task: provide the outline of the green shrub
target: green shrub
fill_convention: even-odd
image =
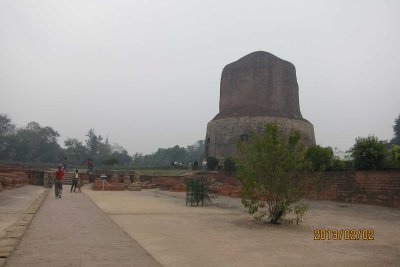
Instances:
[[[307,148],[305,155],[306,159],[310,161],[312,163],[313,169],[314,170],[321,171],[325,170],[330,169],[334,156],[333,152],[331,147],[322,147],[318,145],[314,146],[311,146]]]
[[[371,135],[365,138],[361,137],[356,138],[356,142],[350,150],[352,158],[353,158],[354,166],[357,170],[374,170],[383,168],[386,152],[387,154],[387,150],[385,142],[379,141],[377,137]]]
[[[208,170],[213,170],[217,167],[219,162],[217,158],[213,157],[209,157],[205,160],[207,160],[207,166]]]
[[[235,160],[231,157],[229,157],[224,160],[224,170],[227,171],[236,171],[236,169]]]

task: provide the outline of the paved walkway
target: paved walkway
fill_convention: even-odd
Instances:
[[[16,222],[21,215],[40,194],[45,191],[43,187],[27,185],[22,187],[0,191],[0,238],[6,234],[5,229],[10,226],[15,222]]]
[[[310,206],[301,225],[271,225],[256,221],[244,210],[239,199],[218,196],[211,205],[200,207],[185,206],[185,192],[169,192],[153,189],[139,191],[84,191],[87,195],[123,229],[142,246],[159,262],[166,267],[230,267],[301,266],[314,267],[325,266],[399,266],[400,258],[400,209],[378,206],[326,201],[304,200]],[[327,240],[314,240],[314,230],[321,229],[372,229],[374,240],[336,240]]]
[[[45,267],[72,266],[139,266],[143,267],[150,266],[161,266],[153,257],[119,227],[83,193],[69,193],[69,186],[64,186],[63,199],[55,199],[53,187],[16,249],[7,260],[6,265],[14,267],[23,266],[41,266]]]

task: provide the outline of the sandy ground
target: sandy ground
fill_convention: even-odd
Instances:
[[[213,204],[205,207],[185,207],[185,193],[175,193],[153,190],[114,192],[101,192],[89,190],[85,187],[85,192],[92,200],[161,264],[168,267],[191,266],[357,266],[399,266],[400,258],[400,209],[375,206],[323,201],[305,201],[311,206],[301,225],[271,225],[258,222],[251,218],[240,205],[240,200],[221,196],[215,199]],[[314,240],[314,229],[372,229],[374,240],[330,240],[318,241]]]
[[[0,238],[5,234],[5,229],[10,226],[17,221],[22,214],[30,205],[44,190],[44,188],[40,186],[27,185],[22,187],[0,191]]]

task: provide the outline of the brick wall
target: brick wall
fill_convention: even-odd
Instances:
[[[33,170],[29,170],[28,172],[29,180],[29,184],[36,185],[43,185],[44,181],[43,180],[44,175],[44,171]]]
[[[29,176],[29,171],[30,171],[27,166],[20,165],[14,164],[0,164],[0,185],[1,190],[4,189],[20,187],[29,184],[30,181]]]
[[[212,182],[216,182],[221,183],[225,185],[236,186],[234,187],[240,186],[240,182],[239,181],[236,177],[236,172],[220,171],[211,171],[207,172],[196,172],[195,175],[200,175],[205,177],[211,181]]]
[[[347,171],[345,172],[327,172],[320,176],[319,181],[315,188],[307,193],[306,197],[312,199],[326,200],[358,203],[380,205],[400,208],[400,171]],[[223,184],[215,191],[224,195],[239,197],[238,190],[240,187],[240,182],[234,177],[235,173],[225,172],[206,172],[202,174],[208,178]]]
[[[186,190],[185,177],[183,176],[157,176],[139,175],[139,182],[143,182],[147,181],[157,185],[161,190],[171,191],[178,192],[185,192]]]
[[[211,184],[210,192],[218,194],[223,195],[234,197],[239,197],[240,183],[235,176],[235,172],[197,172],[193,174],[197,176],[202,176]],[[185,178],[189,178],[191,176],[158,176],[140,175],[139,178],[140,182],[144,182],[147,181],[155,184],[162,190],[180,192],[185,192],[186,190]]]
[[[317,199],[359,203],[381,205],[400,208],[400,171],[348,171],[346,172],[328,172],[323,174],[314,190],[307,194],[307,198]]]
[[[326,200],[367,204],[381,205],[400,208],[400,171],[347,171],[345,172],[325,172],[319,179],[319,181],[315,188],[307,193],[306,197],[312,199]],[[210,192],[233,197],[240,197],[240,183],[235,176],[235,172],[198,172],[194,175],[201,175],[207,179],[211,185]],[[185,191],[186,189],[184,181],[184,177],[178,176],[167,177],[165,176],[140,176],[140,181],[150,181],[158,185],[161,189],[171,191]]]

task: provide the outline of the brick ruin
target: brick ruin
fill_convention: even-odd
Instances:
[[[96,191],[124,191],[125,189],[124,184],[119,181],[118,174],[113,174],[111,179],[105,180],[107,179],[102,179],[99,177],[100,179],[97,179],[94,181],[92,189]]]
[[[341,172],[325,172],[319,178],[319,182],[315,188],[307,193],[305,197],[309,199],[324,200],[353,203],[379,205],[400,208],[400,171],[343,171]],[[194,175],[200,175],[206,178],[210,184],[210,193],[232,197],[240,197],[240,191],[241,185],[234,172],[199,172]],[[161,190],[182,192],[186,192],[185,177],[181,176],[140,176],[140,181],[147,181],[156,184]]]
[[[27,166],[14,164],[0,164],[0,191],[5,189],[16,188],[29,184],[36,184],[38,177],[43,176],[42,172],[32,169]]]
[[[400,208],[400,171],[344,171],[340,172],[326,172],[322,174],[316,187],[307,193],[306,198],[313,199],[379,205]],[[186,188],[185,179],[192,176],[160,176],[138,175],[133,172],[120,172],[106,171],[102,173],[109,175],[110,179],[104,180],[101,179],[100,174],[93,175],[94,182],[92,186],[92,190],[117,191],[129,190],[134,191],[145,189],[159,188],[161,190],[177,192],[185,192]],[[0,164],[0,190],[16,188],[29,184],[44,186],[45,178],[54,175],[53,171],[43,171],[22,165],[10,164]],[[235,172],[194,172],[193,176],[204,176],[210,185],[209,189],[211,193],[232,197],[240,197],[240,190],[241,186],[239,181],[235,176]],[[81,178],[84,184],[90,183],[88,174],[81,174]]]
[[[400,208],[400,171],[343,171],[341,172],[326,172],[321,176],[319,184],[315,189],[307,194],[307,198],[313,199],[345,202],[367,204],[380,205]]]

